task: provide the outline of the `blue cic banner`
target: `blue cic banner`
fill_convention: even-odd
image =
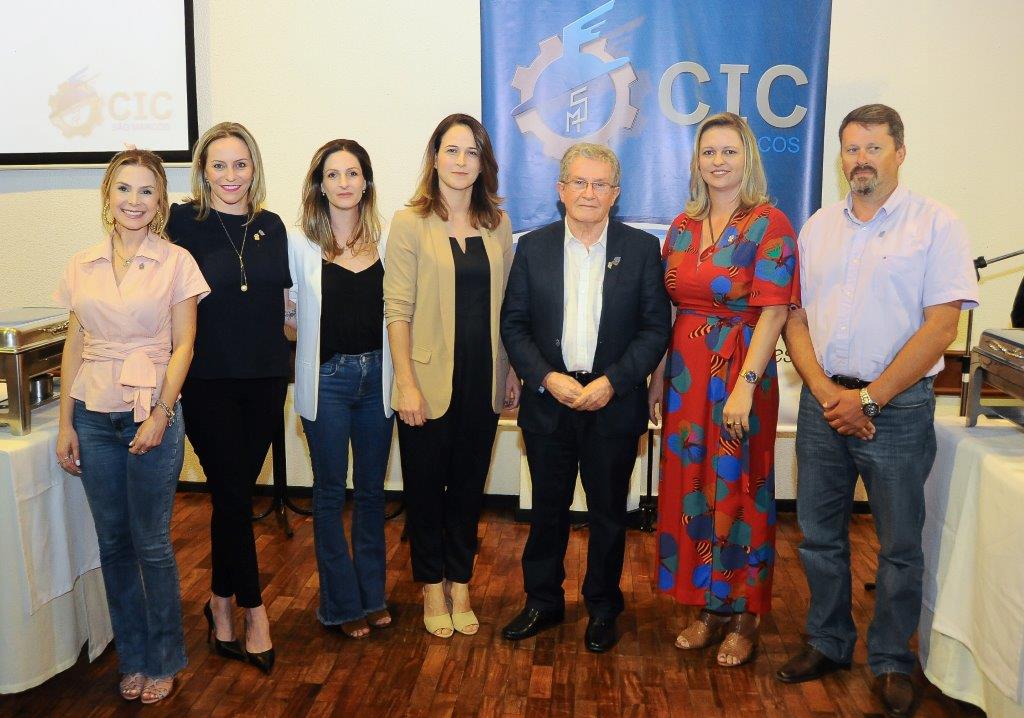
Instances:
[[[623,171],[621,194],[614,211],[618,220],[668,225],[681,211],[689,195],[689,165],[695,131],[704,117],[727,110],[746,117],[758,141],[769,183],[769,193],[798,229],[820,204],[823,130],[831,8],[830,0],[793,0],[766,2],[718,0],[481,0],[483,119],[494,143],[500,168],[500,190],[516,231],[535,228],[560,218],[555,189],[559,158],[570,145],[581,140],[606,144],[619,155]]]

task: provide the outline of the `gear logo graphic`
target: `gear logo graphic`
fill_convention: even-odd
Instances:
[[[511,84],[519,92],[520,103],[511,113],[523,135],[531,133],[541,142],[544,155],[553,159],[560,159],[566,150],[576,142],[585,141],[606,144],[618,131],[631,129],[639,110],[631,104],[630,87],[637,79],[628,57],[616,58],[607,51],[607,39],[600,37],[599,29],[606,21],[594,21],[614,8],[615,0],[611,0],[564,27],[560,36],[552,36],[539,43],[539,53],[528,67],[518,66]],[[542,116],[541,105],[567,92],[573,98],[585,89],[587,84],[602,77],[608,77],[614,92],[614,104],[605,122],[594,131],[584,136],[568,136],[569,118],[579,118],[579,114],[569,115],[565,133],[552,129]],[[539,87],[540,79],[548,71],[554,76],[546,85],[555,88],[542,92]]]
[[[85,78],[86,68],[83,68],[58,86],[57,90],[49,99],[50,113],[49,118],[51,123],[61,131],[65,137],[87,137],[102,120],[102,101],[89,79]]]

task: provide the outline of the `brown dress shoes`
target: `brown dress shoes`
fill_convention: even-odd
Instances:
[[[811,646],[806,646],[802,652],[790,660],[780,669],[776,673],[776,678],[785,683],[799,683],[817,679],[836,670],[843,669],[849,669],[849,664],[837,662],[832,660]]]
[[[915,689],[909,675],[896,672],[890,672],[878,676],[877,685],[886,715],[892,718],[904,718],[912,714],[915,701]]]

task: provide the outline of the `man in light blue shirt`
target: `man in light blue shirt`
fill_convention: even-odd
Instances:
[[[978,288],[965,227],[949,209],[898,184],[898,170],[906,156],[902,121],[894,109],[875,103],[851,111],[839,127],[843,171],[851,186],[846,199],[817,211],[801,230],[799,241],[803,309],[791,313],[785,332],[788,350],[804,382],[797,424],[798,518],[804,537],[799,549],[811,591],[806,631],[809,645],[776,673],[779,680],[795,683],[813,679],[850,663],[857,634],[852,618],[848,527],[856,478],[864,479],[880,545],[875,614],[867,636],[868,655],[888,716],[910,715],[916,697],[909,676],[916,660],[908,645],[919,619],[923,562],[921,535],[924,518],[923,486],[935,457],[933,376],[943,367],[942,354],[956,337],[960,311],[977,306]]]

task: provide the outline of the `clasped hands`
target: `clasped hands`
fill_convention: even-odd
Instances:
[[[837,433],[846,436],[855,436],[864,440],[869,440],[873,439],[876,429],[870,418],[864,414],[859,391],[854,389],[844,389],[831,381],[821,395],[815,395],[821,404],[824,414],[824,418]]]
[[[545,389],[560,403],[572,409],[580,411],[596,411],[607,405],[614,395],[614,389],[606,376],[601,376],[584,386],[571,376],[557,372],[550,372],[544,379],[542,383]]]

